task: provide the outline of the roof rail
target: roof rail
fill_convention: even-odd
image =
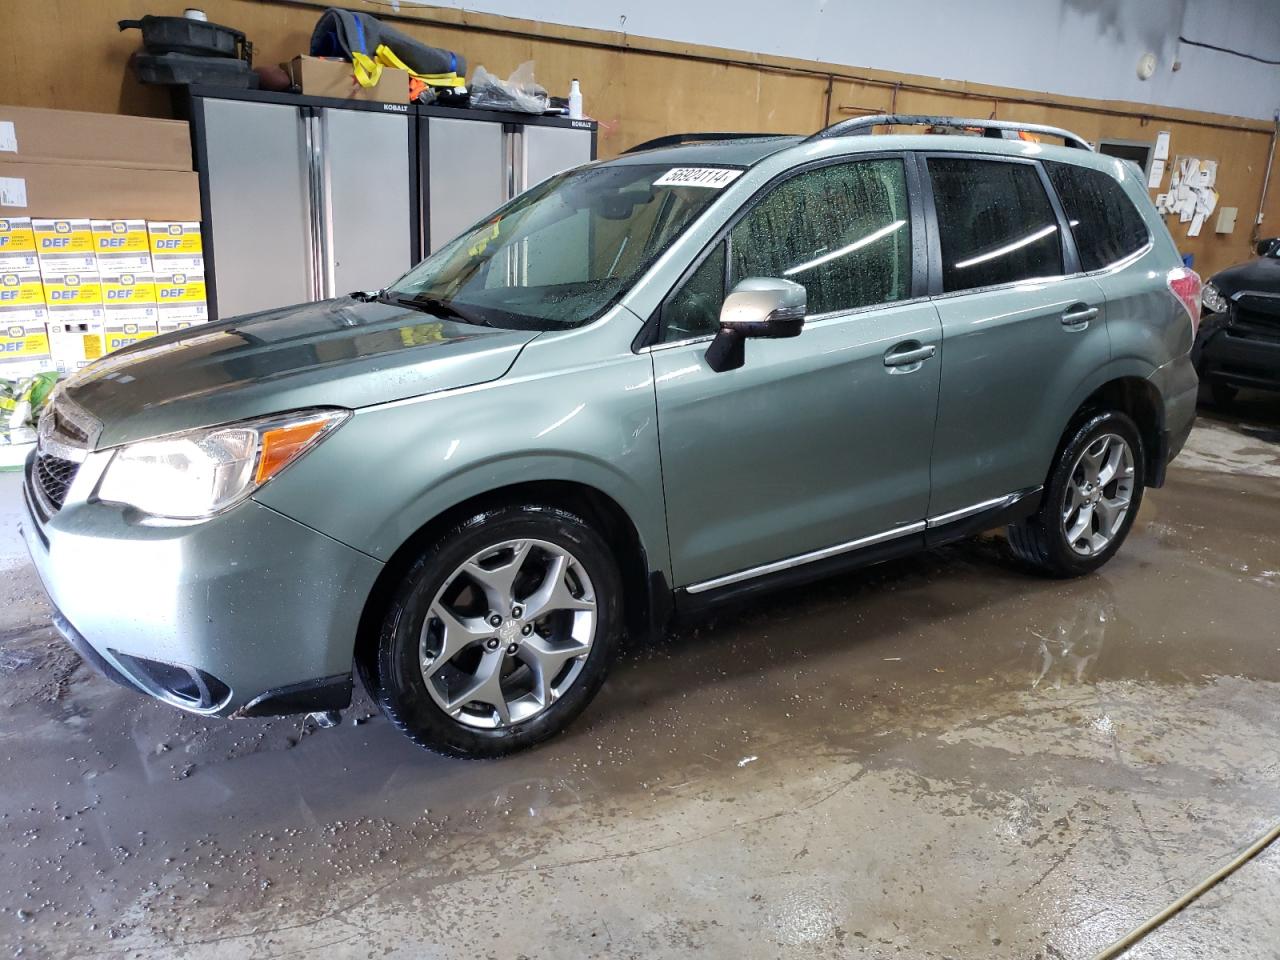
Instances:
[[[776,134],[756,132],[752,133],[740,132],[689,132],[668,135],[642,142],[622,151],[623,155],[641,151],[690,143],[740,139],[760,138],[781,135]]]
[[[1016,134],[1023,132],[1049,135],[1062,138],[1069,147],[1093,150],[1092,145],[1082,137],[1065,129],[1046,125],[1011,121],[973,119],[942,116],[919,115],[880,114],[847,119],[831,125],[809,136],[804,142],[811,142],[836,137],[869,134],[875,126],[940,126],[983,129],[985,137],[1014,139]]]

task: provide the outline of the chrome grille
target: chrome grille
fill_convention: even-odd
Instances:
[[[63,505],[68,490],[79,468],[78,463],[46,454],[37,454],[34,464],[33,477],[43,505],[52,512],[60,510]]]

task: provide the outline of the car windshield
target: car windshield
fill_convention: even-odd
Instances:
[[[721,192],[719,188],[738,174],[729,168],[704,171],[700,181],[713,185],[689,185],[685,169],[662,165],[600,165],[559,175],[526,192],[428,257],[383,294],[384,299],[474,323],[521,329],[547,330],[574,327],[590,322],[612,305],[659,255]]]

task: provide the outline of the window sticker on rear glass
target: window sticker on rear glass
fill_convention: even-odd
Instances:
[[[718,168],[695,168],[682,167],[672,169],[655,181],[654,186],[688,186],[718,189],[725,187],[742,174],[741,170]]]

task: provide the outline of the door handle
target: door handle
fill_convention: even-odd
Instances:
[[[921,345],[915,341],[908,341],[896,346],[886,353],[884,357],[884,366],[891,369],[890,372],[911,372],[919,367],[924,361],[933,357],[937,348],[933,345]]]
[[[1079,329],[1084,329],[1090,321],[1097,317],[1100,310],[1096,307],[1091,307],[1081,303],[1069,307],[1061,316],[1061,322],[1064,327]]]

